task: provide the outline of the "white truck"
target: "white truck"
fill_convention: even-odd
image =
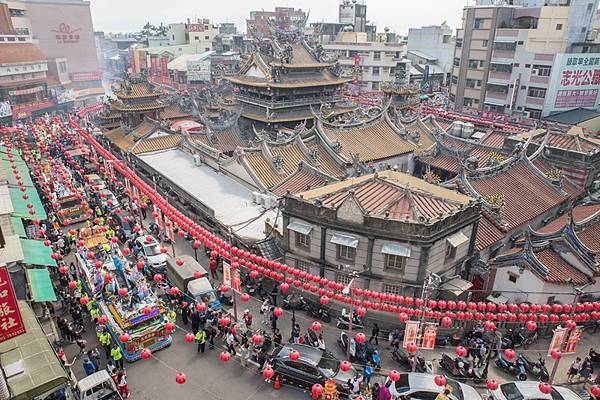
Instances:
[[[75,387],[75,395],[78,400],[123,400],[113,379],[106,370],[101,370],[80,380]]]

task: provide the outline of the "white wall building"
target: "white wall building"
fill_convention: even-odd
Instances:
[[[436,64],[442,68],[445,73],[450,73],[452,68],[453,57],[455,42],[455,38],[451,29],[445,22],[440,25],[425,26],[420,28],[410,28],[408,34],[407,51],[417,51],[427,55],[436,59]],[[414,62],[410,57],[408,54],[409,59]]]

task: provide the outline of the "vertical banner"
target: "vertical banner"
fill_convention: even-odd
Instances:
[[[165,218],[165,224],[167,236],[171,241],[171,242],[175,243],[175,238],[174,223],[166,217]]]
[[[409,343],[413,343],[417,344],[417,336],[419,328],[419,321],[407,321],[406,324],[404,337],[403,342],[403,348],[406,348]]]
[[[166,56],[162,56],[160,61],[161,65],[162,76],[164,77],[168,77],[169,76],[168,71],[168,60]]]
[[[232,275],[232,286],[233,290],[239,293],[241,293],[241,279],[239,269],[234,269]]]
[[[158,75],[157,70],[158,72],[157,62],[157,58],[155,57],[150,56],[151,67],[150,68],[150,75],[153,77]]]
[[[551,356],[553,351],[559,351],[561,350],[561,346],[562,344],[567,331],[565,327],[557,327],[554,332],[547,355]]]
[[[156,214],[155,222],[162,231],[163,227],[162,213],[159,207],[155,204],[153,206],[153,210]]]
[[[17,301],[7,267],[5,265],[0,267],[0,343],[18,336],[26,332],[24,324],[18,306]]]
[[[576,348],[583,334],[583,328],[581,327],[575,327],[571,332],[568,338],[564,349],[563,354],[571,354],[575,353]]]
[[[229,262],[224,260],[222,264],[223,268],[223,281],[224,285],[231,287],[232,285],[231,267],[229,263]]]
[[[424,327],[422,341],[421,349],[430,350],[434,350],[435,346],[436,337],[438,332],[438,327],[436,323],[426,323]]]

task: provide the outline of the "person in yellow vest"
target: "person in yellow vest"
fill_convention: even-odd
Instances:
[[[111,355],[111,337],[109,332],[105,329],[102,330],[99,330],[97,334],[98,336],[99,343],[101,344],[104,349],[107,360]]]
[[[168,321],[169,322],[174,323],[176,322],[176,318],[177,314],[176,314],[175,310],[169,310],[166,317]]]
[[[204,330],[200,330],[196,333],[195,338],[198,345],[197,350],[197,352],[201,352],[204,353],[205,349],[206,336],[206,332]]]
[[[110,353],[112,359],[113,359],[114,363],[117,368],[123,368],[123,356],[121,348],[115,343]]]

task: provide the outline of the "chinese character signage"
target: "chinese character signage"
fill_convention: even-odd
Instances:
[[[228,286],[231,287],[232,283],[231,268],[229,263],[225,261],[224,260],[222,265],[223,271],[223,284]]]
[[[162,56],[160,60],[162,76],[167,77],[169,76],[168,71],[168,60],[166,56]]]
[[[241,292],[241,279],[239,269],[234,269],[232,275],[232,286],[233,290],[239,293]]]
[[[573,329],[568,337],[563,353],[564,354],[571,354],[575,353],[576,347],[580,340],[583,333],[583,331],[582,327],[577,327]]]
[[[71,81],[76,82],[98,81],[102,80],[102,72],[100,71],[92,71],[90,72],[77,72],[71,73],[69,74],[70,78]]]
[[[413,343],[417,344],[417,338],[419,327],[419,321],[407,321],[405,325],[406,325],[405,329],[405,333],[403,341],[403,348],[406,348],[409,343]]]
[[[18,306],[17,301],[10,278],[8,270],[6,266],[0,266],[0,343],[25,333],[25,328]]]
[[[187,24],[186,27],[187,32],[204,32],[205,30],[204,25],[202,24]]]
[[[435,346],[436,337],[438,332],[438,328],[437,324],[433,323],[427,323],[424,327],[422,340],[422,344],[421,349],[430,350],[434,350]]]
[[[580,54],[557,54],[555,60],[551,83],[552,88],[551,92],[553,96],[552,101],[549,105],[551,109],[550,112],[581,107],[588,108],[596,108],[599,102],[598,98],[600,85],[600,53]]]
[[[79,43],[80,39],[79,31],[81,31],[81,28],[75,29],[71,28],[68,24],[64,23],[60,23],[57,29],[52,30],[55,34],[55,38],[57,43],[64,43],[66,44]]]
[[[562,327],[557,327],[554,332],[550,346],[547,355],[551,356],[553,351],[560,351],[564,339],[567,332],[566,328]]]

